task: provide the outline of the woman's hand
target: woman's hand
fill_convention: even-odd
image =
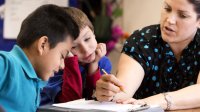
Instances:
[[[105,75],[107,74],[104,75],[97,81],[96,86],[96,90],[95,94],[98,101],[112,101],[114,97],[117,93],[121,92],[120,88],[123,87],[121,83],[119,81],[115,76],[111,74],[112,75]]]
[[[125,104],[133,104],[138,105],[136,104],[141,105],[148,104],[143,100],[137,100],[133,98],[129,98],[131,99],[123,100],[119,100],[115,101],[118,103]]]

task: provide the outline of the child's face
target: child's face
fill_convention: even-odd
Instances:
[[[37,61],[36,70],[36,72],[41,79],[46,81],[51,77],[55,74],[54,73],[58,72],[60,70],[58,69],[63,69],[64,67],[64,59],[68,54],[72,46],[72,39],[68,37],[66,40],[57,44],[56,47],[55,47],[51,49],[45,50],[42,55],[41,55]]]
[[[95,38],[95,36],[92,30],[87,26],[85,28],[81,29],[79,36],[73,43],[71,51],[73,54],[78,56],[79,63],[80,62],[84,64],[87,63],[90,63],[94,61],[95,59],[95,51],[97,46],[97,42]]]

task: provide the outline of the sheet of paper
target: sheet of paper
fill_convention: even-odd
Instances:
[[[120,112],[126,112],[131,109],[139,108],[140,106],[140,105],[124,104],[118,104],[114,102],[102,102],[91,100],[79,99],[81,100],[77,100],[65,103],[53,104],[53,106],[61,107],[65,108],[80,109],[89,110],[93,109],[98,110],[113,111]]]

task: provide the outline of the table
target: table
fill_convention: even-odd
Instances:
[[[190,109],[182,110],[170,111],[165,111],[168,112],[200,112],[200,108],[195,108],[197,109]]]
[[[91,110],[85,110],[71,109],[64,108],[51,106],[52,105],[45,105],[47,106],[42,106],[38,108],[37,112],[114,112],[112,111],[98,110],[93,110],[95,109]],[[153,107],[155,108],[150,108],[146,110],[138,111],[139,112],[164,112],[164,110],[160,107]]]
[[[44,107],[40,107],[40,109],[36,112],[107,112],[105,111],[93,110],[87,111],[89,110],[85,111],[81,110],[68,109],[64,108],[66,109],[62,108],[59,108],[51,106],[42,106]],[[165,112],[200,112],[200,108],[195,108],[197,109],[191,109],[181,110],[167,111]],[[156,108],[153,112],[162,112],[164,111],[159,108]],[[152,112],[151,110],[147,110],[145,111],[141,111],[144,112]]]

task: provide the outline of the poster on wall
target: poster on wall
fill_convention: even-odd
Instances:
[[[18,34],[19,33],[22,21],[33,11],[40,6],[46,4],[55,4],[59,6],[68,6],[68,0],[6,0],[5,3],[4,21],[3,36],[6,39],[16,39]]]

